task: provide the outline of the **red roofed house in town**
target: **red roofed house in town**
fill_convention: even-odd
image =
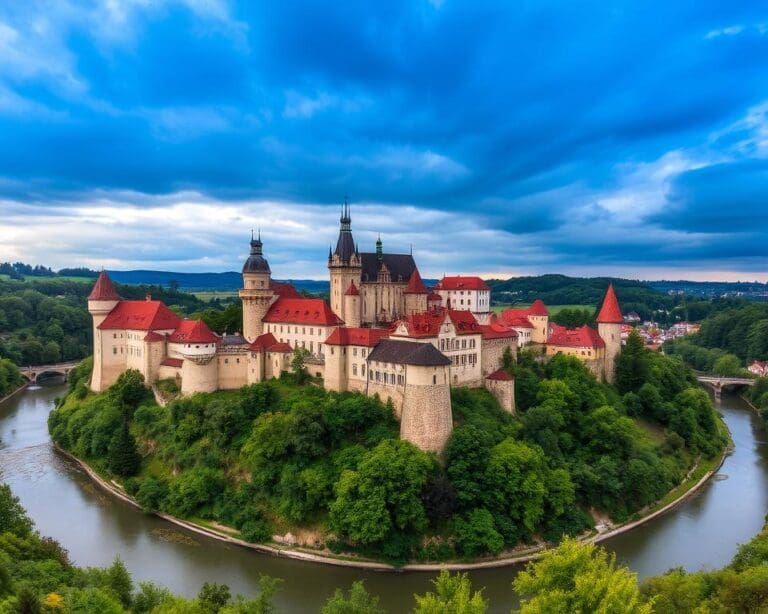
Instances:
[[[480,323],[487,323],[490,316],[491,308],[490,288],[480,277],[468,276],[445,276],[434,286],[433,291],[440,295],[444,306],[459,310],[467,310],[472,312]]]

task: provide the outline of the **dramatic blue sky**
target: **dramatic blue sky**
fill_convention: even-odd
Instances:
[[[449,0],[361,3],[104,0],[0,2],[0,258],[60,266],[79,265],[192,271],[237,269],[246,255],[250,228],[260,228],[275,277],[324,277],[328,244],[335,240],[339,203],[347,192],[353,207],[353,229],[362,249],[370,250],[379,231],[388,250],[413,249],[425,277],[457,272],[504,275],[549,272],[655,278],[768,279],[768,9],[760,1],[460,2]]]

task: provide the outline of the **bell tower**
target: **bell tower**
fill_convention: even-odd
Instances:
[[[243,336],[250,342],[263,333],[263,319],[275,298],[275,294],[271,288],[271,272],[268,262],[263,256],[263,246],[259,232],[255,239],[252,232],[250,244],[250,254],[243,267],[243,287],[239,292],[243,307]]]
[[[361,259],[351,231],[351,219],[349,203],[345,200],[341,210],[340,229],[335,250],[329,251],[328,266],[330,274],[330,297],[331,307],[334,313],[346,322],[360,322],[360,313],[347,313],[346,307],[360,309],[360,301],[345,301],[346,292],[353,286],[360,288],[362,270]]]

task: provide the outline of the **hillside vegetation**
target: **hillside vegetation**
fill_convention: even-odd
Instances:
[[[274,533],[313,534],[312,544],[339,552],[354,552],[399,563],[411,560],[441,560],[496,555],[515,546],[581,533],[593,526],[593,509],[621,522],[666,495],[700,459],[718,455],[725,443],[711,401],[679,361],[646,352],[641,346],[626,352],[618,389],[599,383],[578,359],[558,355],[544,365],[525,352],[517,364],[506,363],[516,376],[520,415],[505,414],[487,390],[454,389],[452,393],[455,428],[441,462],[398,438],[398,426],[390,406],[358,394],[329,392],[314,384],[298,385],[291,375],[231,392],[193,395],[159,407],[145,389],[139,372],[127,371],[108,392],[95,396],[87,391],[88,363],[71,375],[71,392],[49,418],[52,439],[107,475],[125,478],[125,487],[146,509],[233,527],[248,541],[267,541]]]

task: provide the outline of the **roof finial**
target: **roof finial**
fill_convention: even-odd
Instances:
[[[258,240],[261,241],[260,234],[260,227],[258,230]]]
[[[410,254],[412,257],[413,253],[413,245],[411,242],[410,247]]]
[[[255,239],[254,238],[254,232],[252,228],[251,230],[251,240]]]

